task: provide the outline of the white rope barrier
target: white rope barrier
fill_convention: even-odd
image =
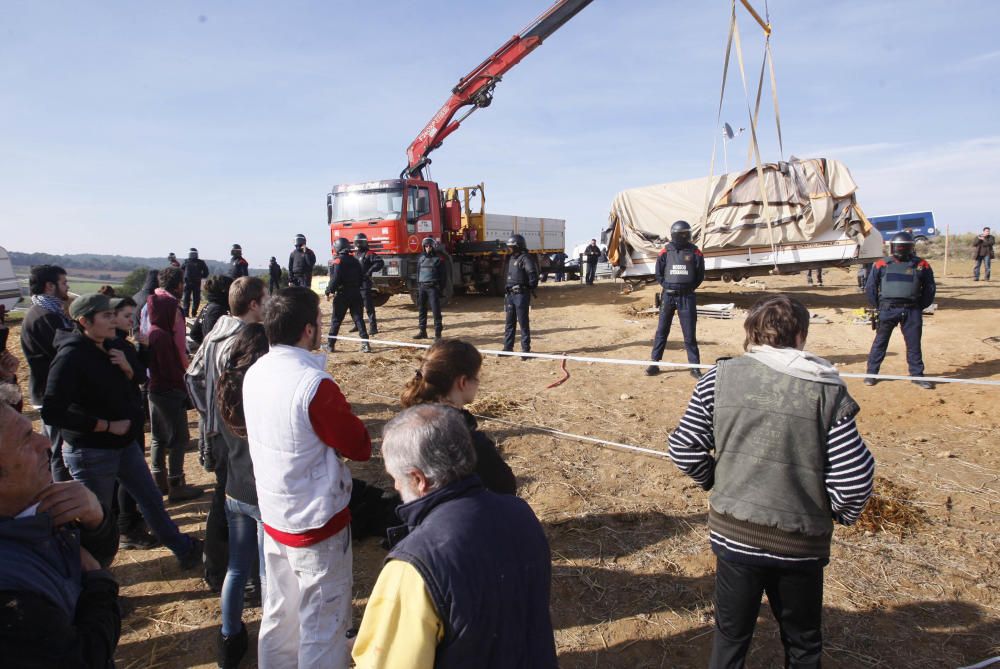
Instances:
[[[481,354],[497,356],[519,357],[554,360],[560,361],[564,360],[591,363],[627,365],[644,367],[653,365],[663,368],[692,369],[708,369],[714,366],[710,364],[675,363],[671,362],[579,356],[563,354],[528,353],[476,348]],[[946,384],[946,383],[1000,387],[1000,381],[995,381],[980,379],[962,379],[934,376],[913,376],[878,374],[840,373],[841,377],[879,380],[922,381]],[[431,345],[370,338],[366,340],[356,337],[337,335],[334,339],[392,346],[426,349]]]

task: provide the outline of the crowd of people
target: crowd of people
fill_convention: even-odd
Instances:
[[[149,273],[144,288],[132,297],[116,297],[110,289],[71,298],[65,270],[53,265],[36,266],[30,273],[31,306],[22,322],[21,345],[28,368],[27,399],[18,391],[18,360],[6,350],[0,358],[0,627],[0,655],[14,666],[111,666],[122,625],[117,583],[109,569],[119,549],[167,547],[181,570],[203,569],[205,585],[221,595],[218,666],[238,667],[252,644],[243,616],[246,604],[262,602],[262,620],[255,644],[260,667],[462,667],[557,666],[550,607],[551,556],[544,532],[530,506],[517,497],[517,477],[466,407],[478,393],[483,357],[472,344],[442,337],[439,317],[435,318],[435,341],[400,394],[400,412],[382,430],[381,457],[396,492],[374,489],[352,476],[348,463],[372,457],[372,436],[328,371],[319,296],[307,286],[309,251],[300,235],[290,265],[288,288],[247,275],[205,276],[206,305],[190,319],[190,351],[184,310],[201,303],[188,274],[198,255]],[[875,463],[854,422],[860,408],[831,364],[805,350],[810,314],[796,299],[780,295],[762,298],[747,314],[743,356],[719,361],[701,375],[677,428],[668,436],[669,455],[678,468],[709,493],[708,539],[716,558],[715,631],[710,667],[742,667],[764,592],[779,624],[788,666],[820,666],[823,570],[829,562],[833,525],[854,523],[872,493]],[[868,363],[876,373],[889,335],[898,324],[904,329],[912,375],[923,374],[919,345],[920,311],[934,296],[933,274],[905,236],[896,235],[890,257],[875,263],[865,289],[883,314]],[[680,315],[689,363],[698,364],[694,294],[704,277],[704,260],[680,221],[656,266],[664,292],[652,360],[659,361],[674,312]],[[330,281],[334,310],[327,341],[331,350],[347,311],[365,340],[378,326],[370,301],[371,276],[381,262],[361,238],[339,244]],[[180,530],[167,507],[203,495],[185,476],[189,408],[197,410],[200,463],[216,477],[203,540]],[[517,234],[511,238],[506,349],[512,351],[515,326],[522,330],[522,352],[531,350],[527,308],[539,274]],[[352,621],[352,540],[360,533],[382,534],[388,553],[359,626]],[[26,404],[40,411],[41,434],[21,412]],[[437,280],[430,261],[425,282]]]

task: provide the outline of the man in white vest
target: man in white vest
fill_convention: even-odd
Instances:
[[[263,322],[271,350],[251,367],[244,380],[243,397],[249,443],[265,537],[264,553],[267,581],[258,646],[258,659],[261,669],[294,667],[347,668],[350,662],[347,633],[350,626],[352,599],[352,563],[349,503],[353,478],[343,458],[364,461],[372,454],[368,430],[352,410],[332,377],[325,371],[326,355],[312,353],[318,348],[322,329],[318,295],[307,288],[289,287],[271,297],[264,309]]]

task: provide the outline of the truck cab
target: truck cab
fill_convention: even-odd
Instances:
[[[389,295],[410,290],[409,284],[415,281],[416,260],[419,256],[422,240],[429,236],[441,242],[443,238],[440,190],[435,182],[416,179],[393,179],[335,186],[327,199],[328,220],[331,247],[338,237],[343,237],[352,242],[357,233],[364,233],[368,239],[370,249],[384,258],[385,268],[379,276],[374,277],[379,292],[387,299]]]

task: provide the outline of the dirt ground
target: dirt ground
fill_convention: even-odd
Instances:
[[[663,457],[636,454],[536,431],[534,425],[665,451],[667,435],[677,423],[695,382],[683,370],[646,378],[638,366],[569,362],[570,379],[554,389],[545,387],[562,377],[558,361],[486,358],[478,406],[506,422],[481,421],[519,478],[519,494],[530,503],[549,534],[553,561],[552,610],[561,667],[704,667],[711,648],[714,561],[706,531],[706,496]],[[1000,654],[1000,412],[1000,387],[948,384],[929,392],[906,382],[885,382],[869,388],[856,379],[847,384],[862,407],[858,425],[878,461],[878,475],[896,486],[885,504],[903,504],[906,492],[925,523],[913,528],[887,526],[878,531],[837,530],[825,583],[825,664],[830,667],[958,667]],[[214,646],[219,624],[219,601],[194,574],[182,574],[167,550],[121,551],[114,567],[129,608],[118,653],[119,668],[214,666]],[[594,285],[543,283],[532,313],[534,351],[612,358],[648,359],[656,318],[637,312],[653,304],[652,287],[625,295],[619,282]],[[925,319],[923,346],[928,375],[1000,381],[1000,285],[963,278],[939,279],[938,313]],[[862,372],[873,334],[867,325],[853,323],[853,309],[864,305],[851,273],[828,270],[825,287],[807,287],[803,276],[765,278],[766,287],[710,283],[700,292],[699,303],[731,303],[744,310],[765,293],[787,291],[830,322],[811,326],[807,348],[849,372]],[[383,424],[398,410],[395,399],[418,365],[418,351],[380,344],[367,356],[350,342],[330,358],[330,370],[370,429],[377,447]],[[445,311],[445,333],[491,349],[500,348],[504,321],[499,298],[460,297]],[[704,361],[741,352],[742,312],[733,320],[700,319],[699,338]],[[384,556],[376,538],[355,542],[355,614],[358,622]],[[211,480],[190,453],[187,465],[192,481],[207,488],[202,500],[169,507],[184,531],[203,532]],[[765,604],[748,663],[752,667],[782,667],[779,633]],[[415,332],[415,311],[402,296],[380,309],[381,338],[409,341]],[[357,477],[391,488],[377,455],[368,463],[350,465]],[[882,372],[906,374],[903,340],[895,333]],[[684,362],[679,326],[675,324],[664,360]],[[255,634],[260,610],[251,608],[244,616]]]

